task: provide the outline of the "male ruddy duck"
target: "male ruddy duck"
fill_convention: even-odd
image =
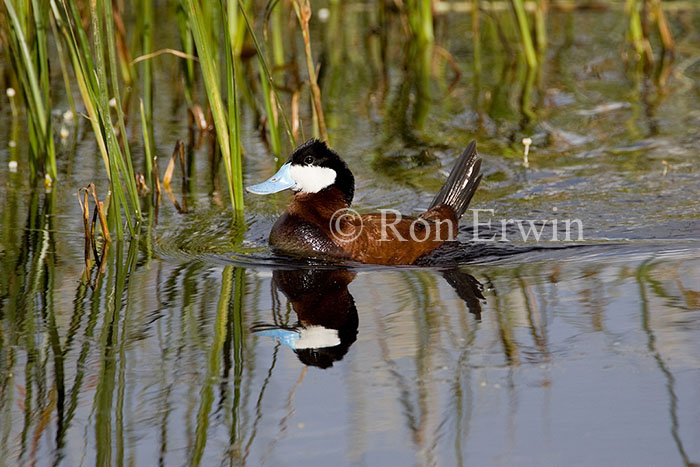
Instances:
[[[407,265],[432,252],[446,242],[454,239],[458,231],[458,221],[467,208],[481,180],[480,170],[481,160],[477,155],[475,142],[471,142],[460,157],[444,185],[433,200],[428,210],[418,216],[398,216],[385,213],[345,216],[339,215],[350,207],[354,194],[354,176],[344,161],[322,141],[312,139],[297,148],[274,176],[264,182],[247,188],[249,192],[257,194],[271,194],[287,189],[293,190],[295,195],[291,204],[274,225],[270,234],[270,245],[280,252],[299,256],[346,260],[380,265]]]

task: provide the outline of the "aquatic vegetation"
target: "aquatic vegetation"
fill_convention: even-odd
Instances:
[[[584,458],[595,464],[698,463],[697,431],[698,331],[700,303],[698,241],[698,93],[697,6],[673,1],[587,2],[522,1],[520,19],[514,1],[457,1],[133,0],[0,0],[0,440],[1,464],[230,465],[321,464],[479,465],[493,463],[555,464]],[[288,198],[244,196],[239,187],[270,177],[298,143],[321,132],[322,112],[328,139],[357,175],[357,211],[386,206],[408,214],[424,211],[466,142],[476,138],[484,165],[484,187],[474,199],[474,207],[495,210],[481,238],[501,237],[500,245],[477,245],[466,213],[456,267],[374,268],[301,262],[270,252],[267,236]],[[580,218],[586,246],[550,249],[566,218]],[[535,248],[520,244],[527,218],[560,220]],[[6,3],[10,2],[26,42],[26,58],[21,56]],[[53,140],[56,176],[45,190],[50,158],[41,147]],[[33,107],[44,113],[51,138],[42,139]],[[47,25],[40,49],[35,20]]]
[[[225,88],[227,92],[228,105],[226,109],[221,89],[219,72],[216,65],[219,61],[215,59],[218,50],[216,37],[218,29],[204,23],[204,9],[198,0],[186,0],[185,9],[189,26],[192,32],[198,55],[208,99],[217,133],[217,137],[225,168],[230,200],[235,211],[241,211],[243,207],[243,189],[241,175],[240,125],[238,115],[238,102],[235,67],[236,58],[233,54],[235,47],[235,17],[232,13],[237,7],[233,2],[228,2],[228,7],[225,11],[222,3],[220,14],[226,31],[224,43],[225,63]]]
[[[91,9],[91,20],[93,27],[93,44],[91,48],[77,5],[74,0],[51,0],[51,6],[54,20],[61,35],[60,39],[70,58],[73,72],[101,154],[110,183],[110,187],[113,194],[112,201],[109,205],[109,219],[118,240],[123,238],[122,214],[124,214],[131,235],[135,236],[137,232],[136,224],[141,218],[141,211],[127,135],[119,85],[113,15],[111,4],[108,8],[102,0],[96,1],[96,8]],[[113,123],[111,113],[113,107],[117,117],[117,128]],[[110,71],[109,80],[107,72],[108,67]],[[108,58],[104,57],[107,49]]]
[[[3,0],[5,13],[2,24],[13,74],[20,86],[22,101],[26,104],[31,148],[30,166],[32,178],[45,174],[48,185],[56,182],[57,172],[52,116],[53,89],[49,70],[54,60],[58,62],[72,115],[79,115],[73,100],[73,84],[77,87],[103,159],[114,202],[110,204],[109,221],[118,238],[122,238],[122,216],[133,236],[142,215],[135,161],[143,159],[146,187],[155,193],[158,174],[153,173],[159,145],[154,129],[154,76],[157,57],[163,53],[173,54],[181,62],[180,77],[184,82],[183,93],[192,112],[205,106],[210,110],[211,123],[203,110],[195,121],[199,130],[208,130],[212,124],[225,170],[226,186],[232,209],[240,213],[244,209],[242,184],[244,160],[241,134],[245,113],[251,110],[257,115],[271,153],[278,157],[298,144],[299,130],[304,131],[303,112],[310,109],[312,134],[327,141],[329,134],[321,91],[327,65],[322,58],[330,56],[334,68],[339,65],[337,50],[345,45],[327,37],[333,52],[328,56],[325,41],[312,46],[311,21],[334,21],[333,30],[341,28],[344,5],[331,1],[330,10],[313,11],[309,0],[270,1],[238,0],[210,2],[179,0],[157,7],[149,0],[137,0],[133,18],[117,4],[97,0],[94,8],[84,9],[78,0],[23,1]],[[501,58],[505,65],[517,49],[531,71],[518,71],[522,83],[521,108],[526,122],[536,122],[538,104],[531,99],[539,71],[535,71],[547,50],[547,17],[553,7],[545,0],[532,3],[510,0],[511,12],[500,3],[474,1],[467,10],[472,14],[471,36],[460,36],[460,40],[472,40],[474,51],[474,79],[477,86],[482,72],[481,57],[485,41],[500,41],[503,47]],[[436,27],[446,10],[462,8],[460,3],[435,3],[428,0],[410,0],[398,6],[398,16],[379,1],[375,11],[382,60],[387,61],[386,30],[400,24],[410,45],[405,60],[414,77],[417,103],[409,106],[410,88],[397,101],[398,108],[412,109],[411,127],[423,129],[430,107],[431,79],[442,72],[435,59],[442,56],[459,80],[460,71],[445,48],[436,44]],[[628,18],[628,36],[637,56],[647,63],[654,62],[650,24],[656,24],[662,49],[661,70],[656,73],[661,83],[669,75],[662,55],[675,49],[674,37],[660,1],[645,2],[626,0],[624,11]],[[155,20],[155,7],[175,13],[180,49],[155,43],[155,33],[164,26]],[[133,158],[128,124],[131,99],[139,98],[144,154]],[[499,113],[500,101],[493,100],[491,113]],[[289,144],[283,146],[281,131],[286,132]],[[48,51],[54,44],[58,53],[53,57]],[[314,56],[318,46],[322,51],[321,60]],[[252,56],[258,67],[248,65]],[[302,50],[294,43],[300,38]],[[423,137],[413,132],[411,139]],[[307,70],[302,78],[300,68]]]
[[[46,174],[49,185],[56,180],[56,155],[51,122],[51,102],[47,29],[49,21],[49,4],[38,0],[26,1],[4,0],[5,10],[7,14],[7,30],[5,36],[9,41],[10,49],[10,58],[27,105],[28,114],[29,138],[32,148],[29,159],[32,179],[43,173]]]

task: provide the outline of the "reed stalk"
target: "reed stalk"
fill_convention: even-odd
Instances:
[[[318,87],[317,77],[312,55],[309,28],[309,22],[312,14],[310,0],[293,0],[293,3],[301,29],[304,43],[307,68],[312,95],[313,103],[313,116],[314,120],[317,124],[317,128],[320,138],[325,141],[328,141],[325,119],[322,106],[321,93],[319,85]]]
[[[523,0],[511,0],[512,5],[518,24],[523,47],[528,65],[532,68],[537,67],[537,59],[531,35],[526,12],[524,7]]]
[[[434,40],[432,0],[406,0],[406,6],[408,21],[412,35],[422,44],[432,43]]]
[[[90,47],[75,0],[49,0],[55,22],[71,61],[73,71],[107,171],[113,196],[109,207],[110,222],[116,230],[117,239],[124,238],[121,217],[123,211],[131,236],[137,236],[132,213],[138,221],[141,217],[137,190],[128,144],[119,92],[113,21],[111,5],[107,9],[103,0],[97,0],[91,11],[94,53]],[[111,91],[117,103],[116,112],[122,143],[120,147],[111,117],[109,103],[110,82],[107,78],[105,48],[107,48],[111,72]]]
[[[272,51],[273,62],[276,67],[281,67],[285,64],[284,49],[284,43],[282,25],[282,19],[283,3],[282,0],[275,2],[269,15],[270,20],[269,21],[270,40]]]
[[[49,11],[47,3],[36,0],[20,2],[17,10],[13,0],[3,0],[9,21],[9,38],[14,69],[21,87],[28,109],[29,139],[32,150],[30,165],[33,178],[39,173],[43,166],[45,175],[56,181],[57,174],[54,142],[51,121],[51,102],[50,95],[49,62],[47,48],[47,32],[49,25]]]
[[[535,17],[535,26],[537,50],[540,54],[543,54],[546,48],[547,43],[546,22],[547,14],[549,6],[548,4],[548,0],[536,0]]]
[[[274,104],[277,109],[277,115],[282,117],[286,132],[292,147],[296,146],[296,138],[288,119],[281,106],[281,102],[277,93],[270,68],[267,63],[265,50],[261,43],[258,39],[248,16],[241,1],[242,0],[238,0],[240,10],[250,35],[253,40],[257,53],[262,75],[261,78],[267,80],[267,88],[270,92],[270,104]]]
[[[63,47],[60,40],[56,40],[55,43],[57,49],[64,85],[69,106],[73,116],[77,115],[71,84],[71,79],[69,69],[69,60]],[[52,32],[55,38],[59,38],[59,34],[54,21],[51,21]]]
[[[142,132],[144,143],[145,161],[146,175],[147,183],[152,187],[152,191],[156,194],[156,182],[154,179],[153,162],[154,160],[151,148],[151,143],[148,125],[143,100],[140,100],[140,111],[142,127]],[[160,174],[155,174],[156,179]]]
[[[271,91],[269,82],[264,75],[264,70],[261,59],[259,58],[258,62],[261,79],[261,83],[267,117],[267,129],[273,153],[277,158],[281,152],[281,146],[278,121],[278,115],[275,107],[273,103],[274,97]]]
[[[146,117],[145,122],[148,132],[149,152],[154,152],[153,109],[153,60],[143,60],[140,65],[141,73],[143,101],[145,114]],[[153,46],[154,36],[153,31],[154,23],[153,0],[139,0],[139,29],[141,36],[141,55],[146,56],[153,53],[154,48]]]
[[[230,136],[230,146],[232,171],[237,177],[238,183],[233,187],[235,196],[241,201],[241,209],[235,210],[239,218],[241,214],[243,206],[242,171],[242,157],[240,131],[240,117],[238,91],[237,69],[236,64],[238,59],[237,48],[241,48],[243,39],[236,36],[241,27],[240,20],[236,17],[237,5],[234,0],[227,0],[226,5],[225,26],[227,33],[228,41],[225,41],[226,71],[227,98],[228,108],[228,129]],[[222,2],[222,12],[224,7]]]
[[[640,12],[640,5],[638,0],[626,0],[625,6],[625,10],[628,16],[628,37],[632,44],[639,59],[642,60],[646,58],[650,61],[653,59],[650,47],[646,39],[642,22],[642,18]]]
[[[214,40],[212,33],[205,22],[204,11],[199,0],[184,0],[189,27],[192,32],[199,58],[199,62],[203,77],[208,99],[217,133],[217,138],[222,154],[227,178],[229,195],[233,211],[242,211],[244,206],[242,192],[242,172],[233,173],[233,166],[240,168],[240,158],[233,160],[231,137],[238,138],[237,134],[231,135],[231,123],[236,124],[236,115],[231,116],[234,121],[230,121],[225,108],[219,84],[220,76],[216,65],[219,61],[216,60]],[[229,58],[227,53],[227,74],[226,78],[229,82],[234,79],[232,63],[228,63]],[[230,32],[227,36],[229,40],[225,41],[226,47],[230,47]],[[227,31],[230,29],[227,24]]]
[[[180,36],[181,43],[183,51],[189,56],[194,56],[194,44],[192,35],[187,22],[187,16],[181,1],[177,1],[177,15],[178,29]],[[195,83],[194,60],[184,60],[183,67],[185,78],[185,97],[190,108],[194,105],[194,89]]]
[[[653,0],[652,5],[653,13],[656,19],[663,48],[672,53],[675,51],[675,42],[672,35],[664,13],[661,0]]]
[[[281,146],[279,130],[279,120],[277,110],[275,106],[275,98],[272,92],[271,85],[271,81],[265,75],[265,67],[264,62],[266,58],[264,50],[257,50],[258,66],[263,96],[267,118],[267,127],[269,142],[273,152],[277,158],[281,152]],[[265,21],[263,29],[263,37],[269,41],[268,26],[267,20],[270,18],[277,20],[272,24],[273,28],[271,45],[272,47],[273,63],[277,66],[281,66],[284,62],[280,18],[279,12],[281,8],[280,1],[274,1],[268,3],[268,8],[272,8],[265,11]]]

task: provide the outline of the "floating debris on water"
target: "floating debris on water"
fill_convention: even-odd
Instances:
[[[631,107],[631,104],[626,102],[610,102],[612,103],[601,104],[596,106],[591,109],[586,109],[580,110],[576,112],[577,115],[586,116],[592,116],[617,110],[626,108]]]

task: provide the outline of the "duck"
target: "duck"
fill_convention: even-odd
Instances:
[[[249,193],[266,195],[292,189],[294,193],[291,203],[274,224],[269,234],[269,245],[274,252],[297,257],[381,265],[413,265],[448,242],[454,242],[458,231],[459,220],[467,209],[481,181],[481,160],[478,156],[475,141],[471,142],[458,158],[445,183],[435,196],[426,211],[415,216],[405,216],[396,211],[388,210],[361,215],[351,208],[355,192],[355,180],[352,172],[345,161],[322,140],[310,139],[296,148],[275,174],[266,181],[246,188]]]

